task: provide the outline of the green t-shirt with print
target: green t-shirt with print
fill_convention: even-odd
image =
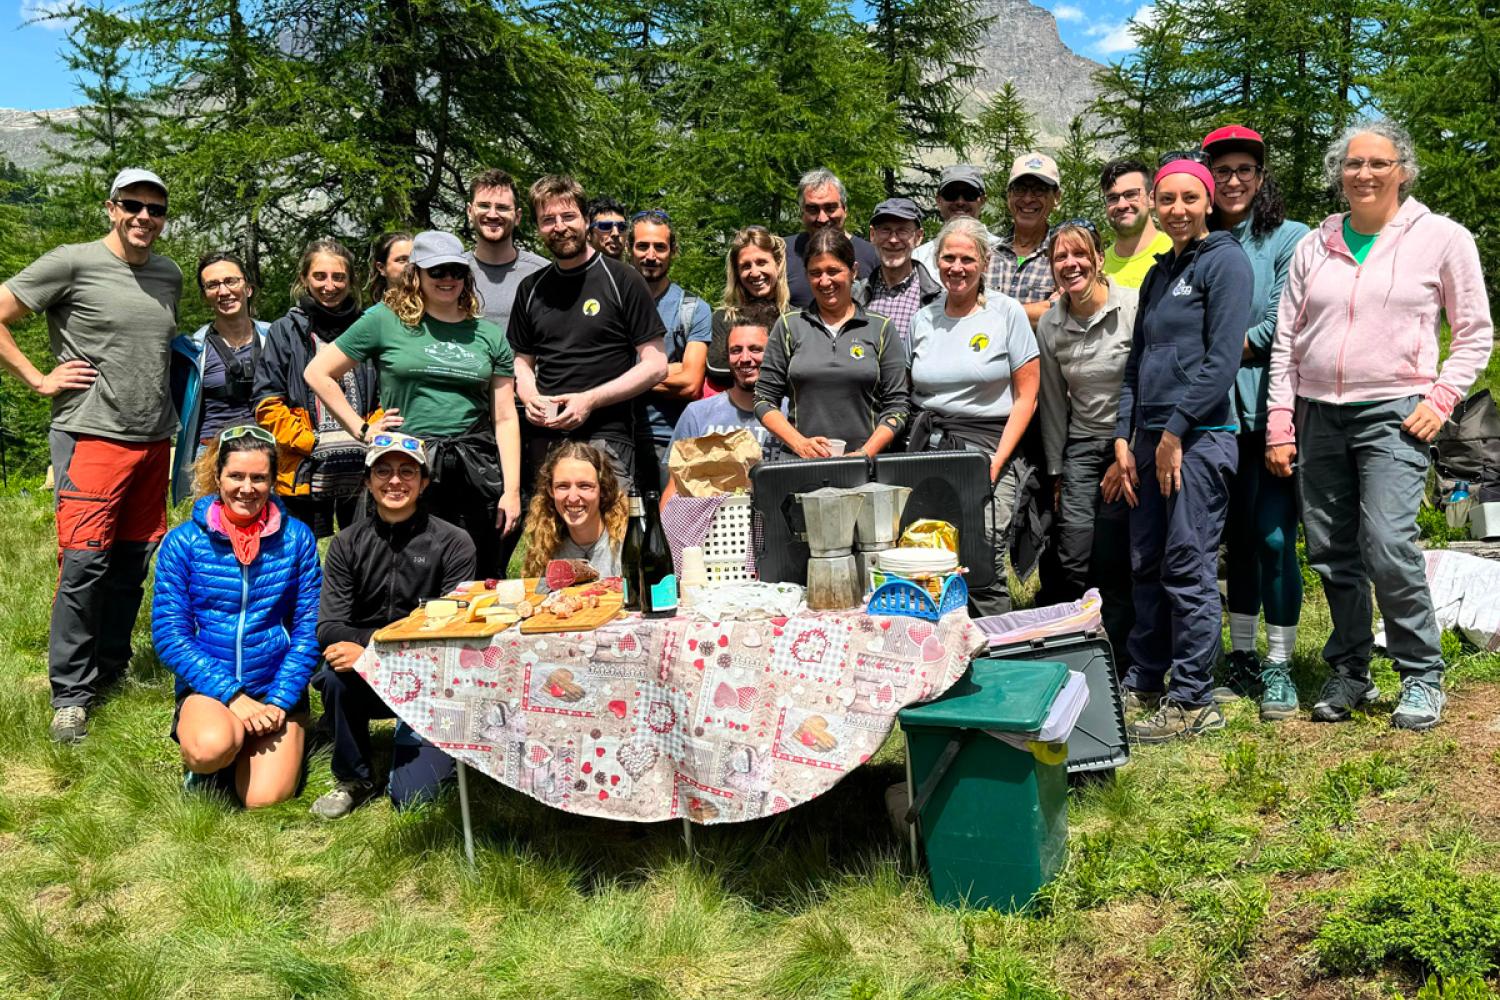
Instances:
[[[356,361],[372,360],[379,374],[381,407],[398,409],[403,419],[402,431],[418,437],[450,437],[469,431],[481,418],[490,416],[491,381],[494,376],[514,377],[513,353],[500,326],[481,318],[455,323],[442,322],[425,315],[416,327],[408,327],[383,303],[370,308],[333,343],[347,356]]]

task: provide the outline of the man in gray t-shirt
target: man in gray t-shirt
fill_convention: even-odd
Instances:
[[[86,734],[86,709],[104,687],[123,676],[131,654],[130,637],[143,595],[143,584],[152,553],[165,531],[170,438],[177,424],[170,393],[170,343],[175,334],[183,277],[175,262],[150,250],[164,226],[167,207],[166,186],[154,173],[132,167],[116,175],[106,207],[112,229],[101,241],[58,247],[0,285],[0,365],[34,391],[53,400],[49,442],[54,473],[60,573],[52,609],[49,649],[49,675],[55,712],[50,732],[56,741],[75,742]],[[8,328],[32,313],[45,313],[57,366],[44,375],[20,350]]]
[[[513,179],[504,171],[492,169],[481,172],[471,180],[467,214],[475,236],[475,245],[469,256],[486,318],[497,324],[507,333],[516,291],[521,279],[547,266],[546,259],[514,245],[514,234],[522,215]]]

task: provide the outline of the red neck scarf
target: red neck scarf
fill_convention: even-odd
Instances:
[[[230,540],[236,558],[243,565],[250,565],[258,555],[262,533],[269,518],[270,502],[265,505],[258,514],[248,517],[243,517],[235,513],[221,500],[219,504],[220,525]]]

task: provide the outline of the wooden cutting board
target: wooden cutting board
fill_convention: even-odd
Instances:
[[[611,592],[600,596],[600,606],[593,608],[586,608],[567,618],[559,618],[550,613],[542,613],[521,621],[521,633],[528,634],[592,630],[610,622],[622,612],[623,594]],[[580,590],[589,585],[581,585]]]
[[[427,619],[423,610],[419,608],[407,617],[374,633],[373,639],[383,642],[440,640],[464,638],[481,638],[494,635],[512,626],[516,622],[463,621],[452,623],[439,629],[426,629]]]

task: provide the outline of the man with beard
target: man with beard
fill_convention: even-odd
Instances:
[[[943,295],[943,289],[934,276],[913,260],[913,250],[921,236],[920,211],[915,202],[905,198],[893,198],[882,202],[876,208],[871,220],[871,239],[879,254],[881,266],[854,286],[853,299],[870,312],[890,319],[910,352],[910,332],[912,321],[918,310]]]
[[[703,299],[690,295],[668,277],[678,243],[667,212],[654,208],[637,214],[632,220],[629,241],[632,263],[645,280],[667,334],[666,341],[668,376],[652,388],[644,399],[645,425],[640,443],[643,448],[648,437],[658,466],[659,485],[665,485],[668,452],[674,428],[685,406],[701,396],[706,369],[707,348],[711,338],[711,310]],[[648,456],[641,455],[643,468]]]
[[[694,437],[743,429],[750,431],[760,445],[765,459],[770,459],[779,445],[773,435],[756,417],[754,411],[754,388],[759,376],[770,329],[778,319],[774,305],[766,302],[755,302],[747,305],[729,331],[727,353],[734,384],[724,392],[688,404],[682,413],[671,436],[671,444]],[[668,480],[662,495],[663,504],[676,493],[675,482]]]
[[[983,175],[977,167],[965,163],[946,167],[939,176],[935,200],[941,224],[955,217],[964,216],[982,221],[982,213],[987,201]],[[935,279],[938,275],[935,241],[929,240],[918,247],[912,255],[914,262],[922,265]],[[994,247],[997,237],[990,235],[990,246]]]
[[[595,250],[586,240],[585,199],[581,185],[571,177],[549,175],[532,184],[529,195],[542,237],[554,259],[551,265],[521,280],[507,333],[515,355],[517,394],[524,408],[528,433],[522,452],[529,470],[539,469],[549,447],[562,440],[581,440],[608,454],[615,474],[630,488],[636,479],[634,401],[667,375],[664,328],[644,279],[633,269]]]
[[[813,302],[812,290],[807,278],[804,256],[806,243],[811,234],[822,228],[834,228],[842,231],[847,217],[847,198],[845,188],[837,176],[824,168],[807,172],[798,183],[798,198],[804,231],[787,238],[786,272],[790,306],[800,309]],[[879,255],[871,244],[859,236],[850,234],[857,262],[855,278],[868,278],[880,265]]]
[[[1138,289],[1158,256],[1171,248],[1171,238],[1156,229],[1150,211],[1152,190],[1150,171],[1146,164],[1131,159],[1118,159],[1106,164],[1102,171],[1100,185],[1106,208],[1107,219],[1116,236],[1114,244],[1105,251],[1103,272],[1117,285]]]
[[[123,678],[131,656],[131,638],[152,553],[165,533],[170,441],[177,423],[170,388],[170,359],[183,278],[177,264],[151,250],[164,228],[168,205],[166,186],[156,174],[132,167],[116,175],[104,206],[111,226],[103,240],[57,247],[0,286],[0,365],[33,391],[52,400],[49,442],[56,480],[55,505],[60,571],[52,607],[48,659],[54,715],[49,732],[56,742],[77,742],[87,734],[87,710],[107,686]],[[36,311],[45,313],[58,366],[44,374],[21,352],[8,328]]]
[[[600,253],[616,260],[622,260],[626,244],[626,232],[628,228],[624,207],[608,196],[600,196],[592,200],[587,207],[589,243]]]
[[[469,255],[485,317],[504,329],[508,328],[516,290],[522,278],[545,267],[546,259],[514,245],[514,234],[522,216],[514,180],[506,171],[488,168],[474,176],[470,182],[467,215],[475,236],[474,248]]]

